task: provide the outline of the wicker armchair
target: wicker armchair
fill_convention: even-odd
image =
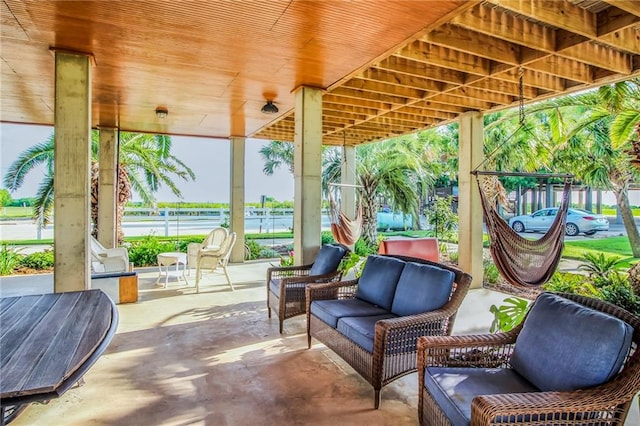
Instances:
[[[224,274],[228,284],[233,292],[234,288],[227,270],[227,266],[231,252],[237,240],[237,235],[235,232],[231,232],[226,239],[222,242],[219,250],[201,250],[198,255],[196,265],[196,292],[199,293],[200,289],[200,280],[202,277],[202,271],[206,269],[214,272],[220,268]]]
[[[535,302],[554,297],[574,310],[570,312],[582,326],[579,335],[567,338],[571,344],[557,334],[570,327],[561,327],[562,317],[546,315],[549,326],[543,331],[534,326],[542,322],[529,321],[535,306],[530,310],[522,324],[508,333],[435,337],[423,337],[418,340],[419,420],[421,425],[456,425],[460,424],[483,425],[543,425],[547,424],[570,425],[623,425],[633,399],[640,388],[640,319],[626,311],[600,300],[569,294],[544,293]],[[552,345],[565,345],[565,357],[551,355],[554,361],[541,360],[533,374],[547,374],[562,387],[572,387],[576,390],[541,390],[538,379],[534,377],[537,386],[531,382],[530,372],[525,372],[525,379],[514,366],[514,353],[521,351],[519,335],[533,336],[538,347],[547,352],[547,347],[538,340],[545,339]],[[602,367],[592,359],[603,354],[602,342],[617,341],[620,335],[627,344],[612,343],[614,364],[605,364],[604,371],[612,377],[600,377],[601,384],[574,387],[567,381],[582,380]],[[603,332],[598,339],[594,333],[594,316],[606,317],[597,312],[608,314],[606,321],[618,323],[615,333]],[[522,389],[505,391],[503,378],[514,375],[520,383],[515,385],[536,388],[528,392]],[[563,378],[565,370],[582,369],[581,375],[572,371],[568,379]],[[436,375],[441,375],[436,389],[425,382],[433,383]],[[487,392],[478,392],[479,388],[494,388]],[[445,373],[449,382],[441,387]]]
[[[374,407],[379,408],[381,388],[398,378],[416,371],[416,341],[419,336],[428,335],[450,335],[457,312],[471,284],[471,276],[456,268],[427,260],[397,255],[369,256],[360,279],[322,284],[314,284],[307,287],[307,328],[308,348],[311,348],[311,338],[314,337],[338,354],[374,387]],[[428,265],[453,276],[443,304],[437,309],[404,315],[394,315],[392,308],[388,315],[379,315],[374,312],[371,316],[375,329],[372,347],[365,348],[362,342],[357,343],[339,331],[339,327],[332,326],[313,313],[312,303],[319,301],[341,300],[350,300],[354,303],[361,303],[358,287],[364,287],[364,282],[370,277],[380,276],[384,282],[388,277],[389,267],[383,263],[377,266],[377,270],[367,275],[367,271],[374,262],[375,258],[390,258],[413,264]],[[411,293],[416,301],[437,291],[440,284],[429,278],[415,279]],[[354,312],[355,316],[363,316],[364,311],[360,307],[358,312]],[[395,283],[388,283],[395,289]],[[374,310],[383,308],[374,306]]]
[[[224,241],[229,237],[229,231],[225,228],[219,227],[213,229],[207,236],[202,243],[189,243],[187,246],[187,264],[190,272],[191,268],[196,268],[199,257],[207,253],[213,255],[218,254]]]
[[[342,272],[338,270],[341,260],[349,253],[349,249],[341,244],[327,244],[322,247],[313,264],[284,267],[272,267],[267,270],[267,277],[266,281],[268,317],[271,318],[271,310],[276,311],[279,321],[279,332],[283,333],[283,323],[285,319],[304,314],[306,309],[305,287],[311,283],[322,283],[338,281],[342,278]]]

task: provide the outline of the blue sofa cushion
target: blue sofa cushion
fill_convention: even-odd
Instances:
[[[471,402],[475,396],[509,393],[538,392],[537,388],[513,370],[505,368],[455,368],[427,367],[425,371],[424,386],[453,425],[469,425],[471,417]]]
[[[395,258],[373,255],[368,257],[361,275],[358,282],[356,297],[360,299],[381,307],[389,311],[392,305],[397,283],[400,276],[405,266],[405,262]]]
[[[543,293],[538,297],[526,319],[515,344],[515,348],[510,363],[515,370],[542,391],[567,391],[596,386],[609,380],[619,371],[630,348],[633,330],[631,326],[619,319],[550,293]]]
[[[335,329],[339,319],[343,317],[370,316],[389,314],[387,310],[358,299],[343,299],[339,300],[321,300],[313,301],[310,306],[310,313]]]
[[[405,266],[399,279],[394,296],[391,312],[399,316],[405,316],[432,311],[441,307],[446,304],[449,299],[451,293],[455,275],[452,271],[436,267],[431,265],[408,262]]]
[[[346,248],[340,245],[326,244],[320,250],[309,272],[310,275],[322,275],[334,272],[338,269],[339,264],[346,253]]]
[[[370,353],[373,353],[375,330],[375,325],[377,321],[396,317],[397,316],[389,313],[381,315],[360,317],[344,317],[339,319],[337,325],[337,330],[350,340]]]

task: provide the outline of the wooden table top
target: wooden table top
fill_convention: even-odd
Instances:
[[[117,307],[103,291],[95,289],[85,291],[0,298],[0,383],[0,402],[3,406],[50,399],[60,396],[82,377],[107,347],[116,331],[118,320]]]

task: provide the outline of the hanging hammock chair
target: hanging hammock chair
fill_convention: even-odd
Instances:
[[[362,208],[360,202],[358,205],[356,216],[353,220],[351,219],[343,212],[333,196],[331,188],[329,188],[329,212],[331,223],[331,231],[334,238],[337,242],[347,246],[353,246],[360,236],[361,235],[362,215]],[[340,184],[329,184],[330,187],[350,186],[352,185]]]
[[[564,244],[564,236],[571,189],[571,176],[567,175],[519,174],[534,177],[563,177],[565,181],[562,197],[562,203],[558,209],[551,227],[543,237],[537,240],[530,240],[522,237],[513,230],[497,211],[495,200],[490,197],[483,189],[480,175],[515,175],[515,173],[485,172],[474,172],[479,187],[483,211],[490,242],[490,251],[497,268],[506,281],[513,286],[523,288],[539,287],[548,281],[556,270],[561,257]]]

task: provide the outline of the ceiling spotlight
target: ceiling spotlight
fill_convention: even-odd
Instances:
[[[157,107],[155,111],[157,118],[162,119],[166,118],[168,115],[168,109],[165,107],[159,107],[161,106]]]
[[[273,114],[278,113],[279,110],[278,110],[277,106],[273,104],[273,101],[269,100],[268,100],[266,104],[262,107],[261,112],[267,114]]]

